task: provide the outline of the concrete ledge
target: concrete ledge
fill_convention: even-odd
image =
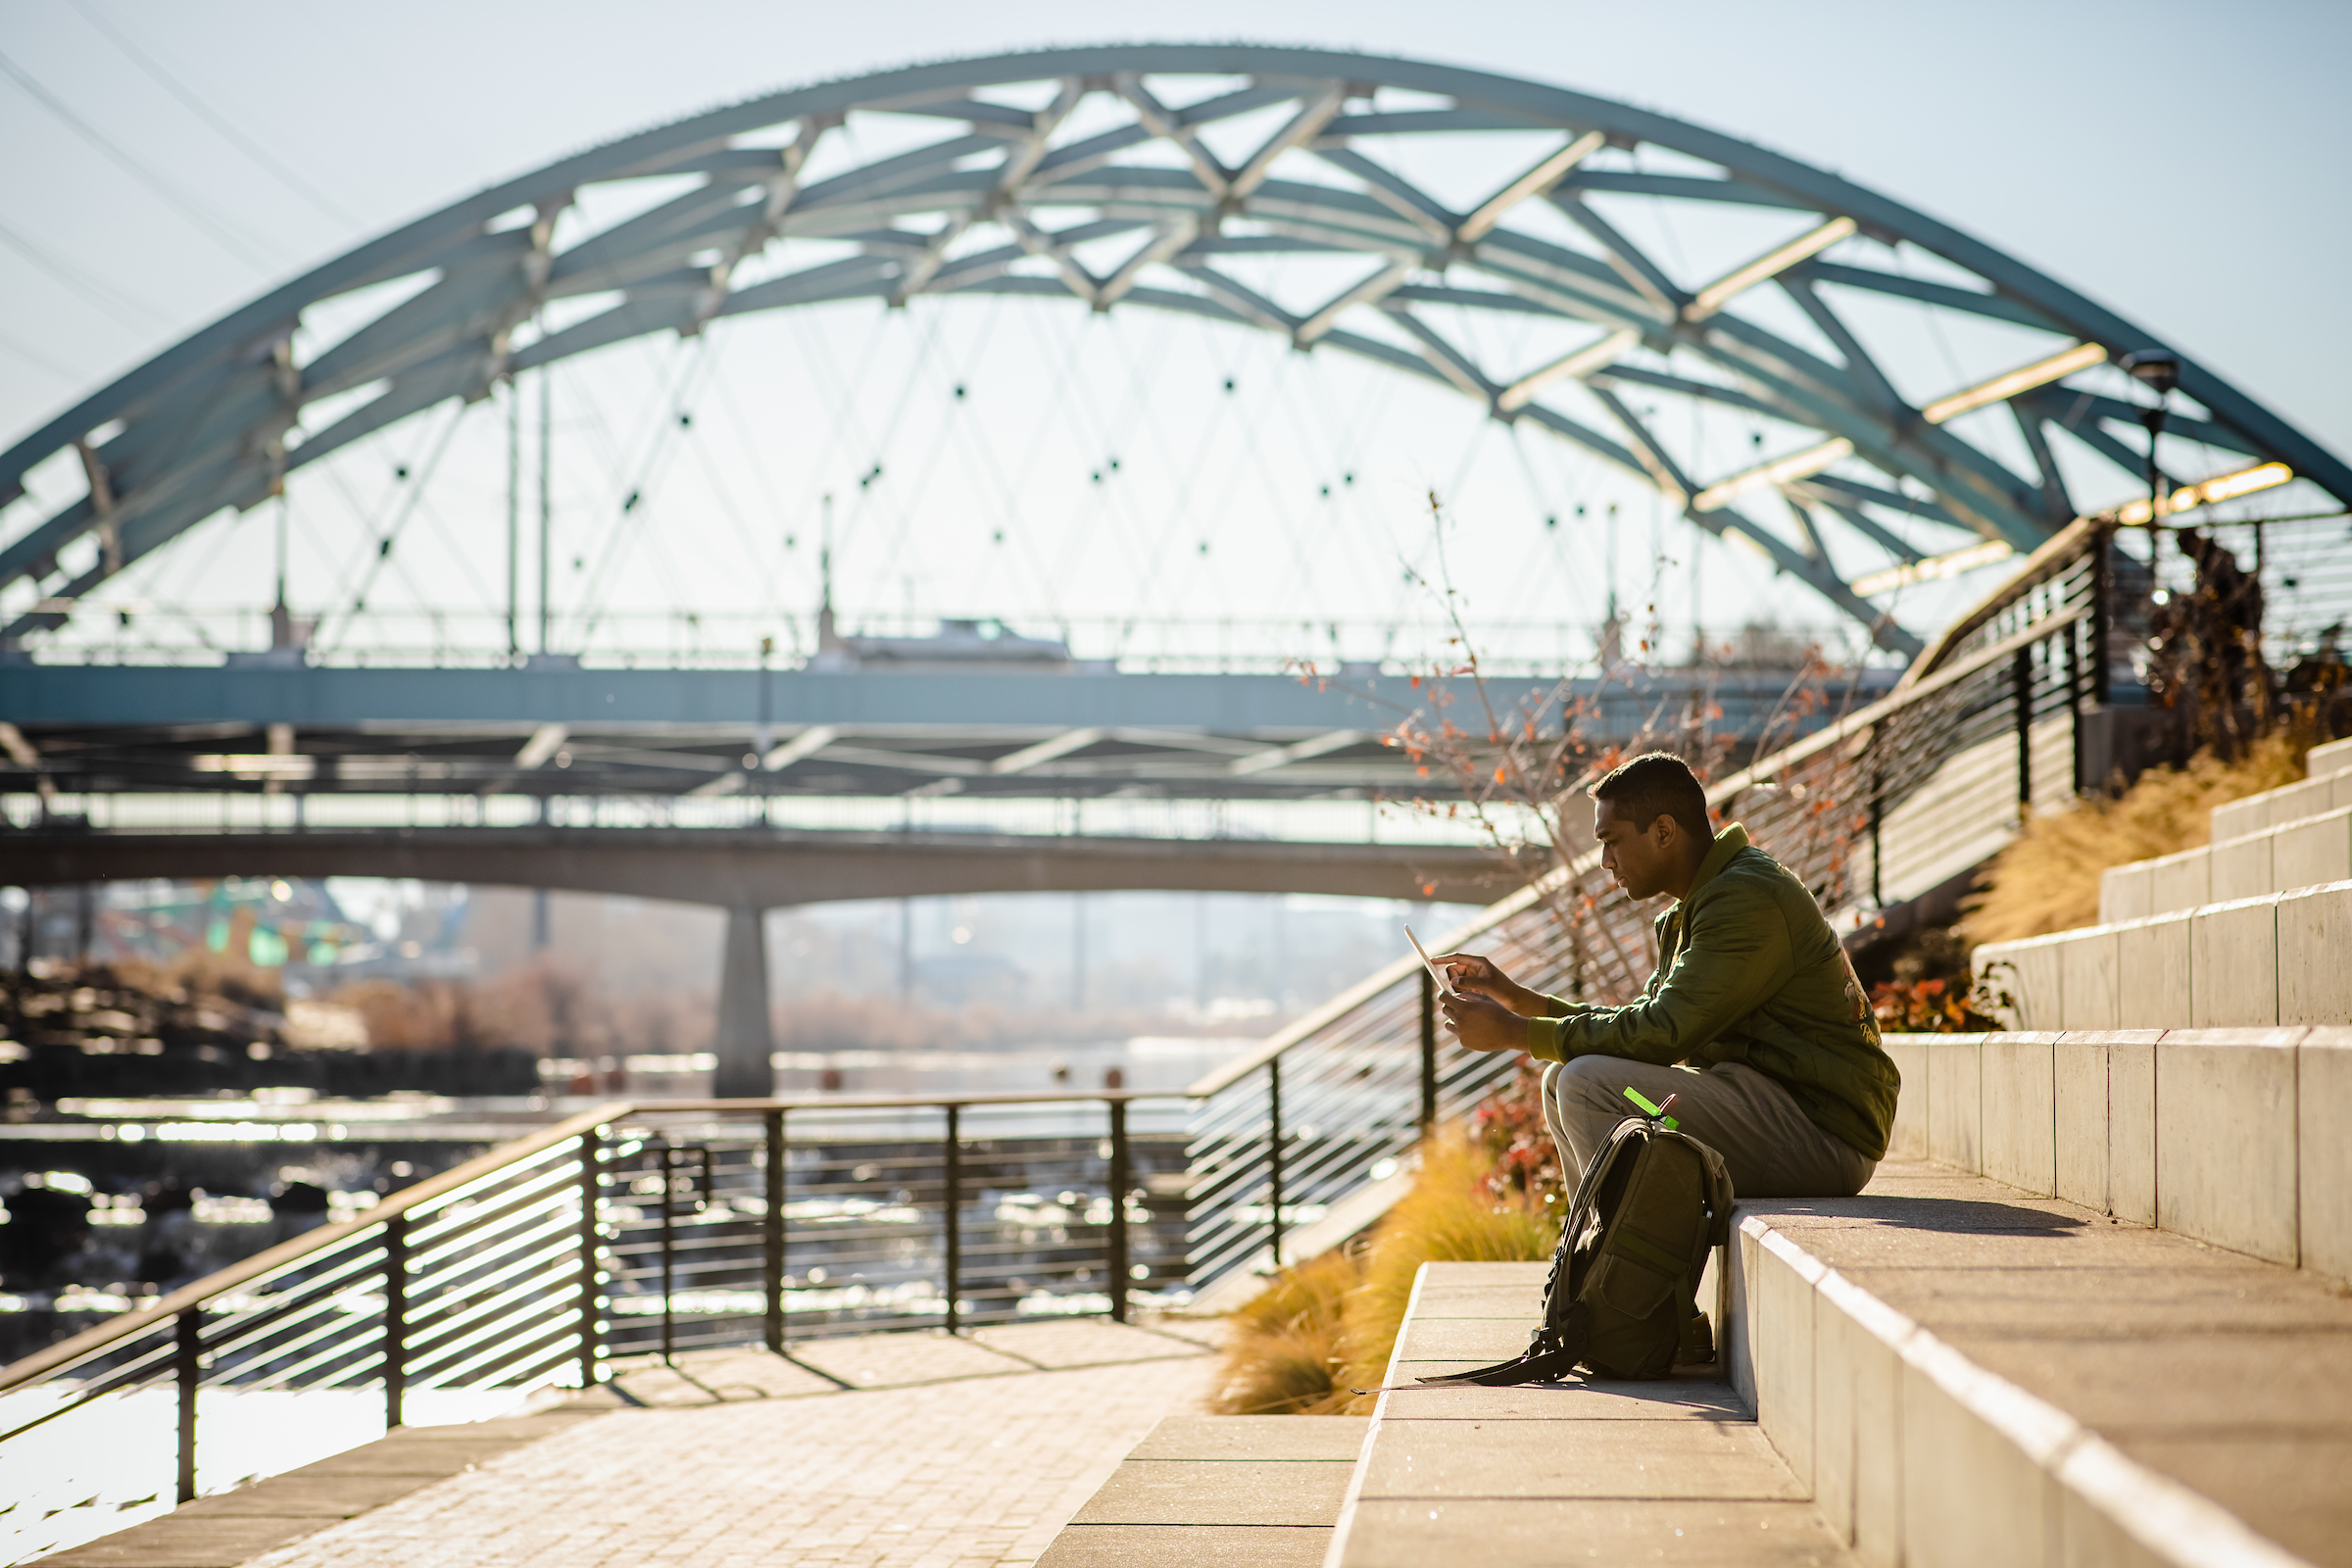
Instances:
[[[2055,1034],[2017,1034],[1986,1037],[1978,1051],[1982,1101],[1983,1154],[1979,1168],[1994,1179],[2044,1196],[2053,1195],[2056,1184],[2055,1104]]]
[[[2269,1261],[2352,1279],[2352,1027],[1887,1036],[1904,1084],[1889,1159],[1927,1158],[2037,1195],[2057,1197],[2127,1224],[2161,1228]],[[2340,906],[2352,913],[2352,888]]]
[[[2333,799],[2340,780],[2337,775],[2328,775],[2278,788],[2215,808],[2210,817],[2214,842],[2245,837],[2272,826],[2324,812],[2338,805],[2351,804]]]
[[[2154,911],[2152,889],[2153,861],[2139,861],[2109,867],[2101,875],[2100,919],[2103,924],[2145,917]]]
[[[2283,1025],[2303,1024],[2336,1026],[2352,1024],[2352,880],[2306,889],[2280,898],[2278,907],[2278,1022]]]
[[[1928,1157],[1971,1171],[1980,1167],[1982,1150],[1982,1109],[1979,1048],[1985,1036],[1959,1034],[1933,1039],[1922,1080],[1928,1086]]]
[[[2272,889],[2294,889],[2352,879],[2352,807],[2272,828]]]
[[[2352,1126],[2352,1028],[2318,1028],[2307,1032],[2297,1044],[2296,1091],[2298,1241],[2301,1266],[2340,1278],[2352,1278],[2352,1137],[2346,1133]]]
[[[2059,948],[2059,1024],[2066,1030],[2112,1030],[2121,1026],[2121,933],[2108,929],[2079,941],[2064,943]]]
[[[1981,945],[1972,956],[1974,975],[1986,992],[2007,998],[1992,1008],[2014,1029],[2073,1030],[2260,1027],[2281,1024],[2352,1025],[2352,879],[2015,941]]]
[[[2306,776],[2317,778],[2352,769],[2352,737],[2314,747],[2306,757]]]
[[[2304,1030],[2174,1032],[2165,1035],[2157,1051],[2157,1216],[2160,1227],[2292,1267],[2299,1261],[2297,1180],[2296,1049]]]
[[[2272,878],[2272,853],[2275,829],[2212,846],[2209,852],[2212,903],[2258,897],[2278,890]]]
[[[2118,928],[2119,998],[2117,1027],[2128,1031],[2176,1026],[2192,1017],[2193,996],[2190,923],[2186,914],[2163,914]]]
[[[2277,898],[2273,896],[2213,905],[2195,911],[2190,920],[2191,1022],[2197,1028],[2275,1025],[2278,1021]]]
[[[2218,837],[2212,844],[2148,860],[2111,867],[2101,874],[2100,920],[2108,924],[2352,878],[2352,771],[2330,782],[2331,807],[2309,815],[2281,816],[2241,836]]]
[[[2294,1344],[2296,1360],[2335,1366],[2352,1345],[2352,1306],[2309,1277],[2206,1252],[2159,1233],[2103,1227],[2089,1211],[1926,1167],[1893,1165],[1862,1200],[1742,1206],[1727,1346],[1754,1368],[1759,1425],[1796,1474],[1807,1475],[1825,1523],[1862,1563],[1936,1568],[2011,1565],[2278,1565],[2340,1561],[2352,1505],[2333,1467],[2345,1447],[2325,1400],[2270,1397],[2310,1378],[2308,1366],[2281,1362],[2269,1346]],[[2173,1348],[2205,1341],[2213,1314],[2249,1296],[2266,1298],[2265,1319],[2225,1326],[2226,1353],[2200,1358]],[[2293,1477],[2260,1465],[2274,1439],[2250,1413],[2259,1405],[2293,1441],[2325,1452]],[[2115,1386],[2106,1366],[2147,1368],[2160,1354],[2166,1370]],[[2247,1387],[2237,1350],[2269,1366]]]
[[[2144,913],[2153,914],[2195,907],[2211,901],[2211,853],[2209,847],[2199,847],[2148,862],[2150,904]]]

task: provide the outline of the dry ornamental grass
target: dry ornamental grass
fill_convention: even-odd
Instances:
[[[1352,1391],[1376,1387],[1383,1380],[1420,1264],[1432,1261],[1543,1261],[1550,1256],[1558,1235],[1558,1205],[1511,1193],[1498,1199],[1489,1188],[1490,1160],[1460,1133],[1446,1130],[1423,1142],[1421,1166],[1411,1191],[1378,1223],[1362,1250],[1340,1250],[1283,1270],[1257,1298],[1235,1314],[1215,1408],[1224,1414],[1368,1414],[1373,1400]]]
[[[2258,740],[2240,760],[2225,763],[2209,752],[2198,754],[2184,768],[2152,768],[2114,801],[2086,799],[2073,809],[2030,819],[2023,834],[1996,858],[1985,880],[1985,890],[1970,901],[1960,928],[1971,945],[2023,939],[2098,923],[2101,873],[2110,867],[2198,847],[2209,842],[2210,809],[2228,802],[2300,780],[2310,738],[2280,733]]]

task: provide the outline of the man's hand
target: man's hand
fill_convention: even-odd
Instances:
[[[1527,1031],[1521,1016],[1499,1004],[1481,996],[1465,995],[1440,997],[1446,1023],[1465,1049],[1482,1053],[1522,1050],[1527,1046]]]
[[[1490,999],[1523,1019],[1544,1015],[1545,999],[1513,981],[1491,959],[1483,956],[1455,953],[1434,957],[1432,962],[1447,969],[1454,989]]]

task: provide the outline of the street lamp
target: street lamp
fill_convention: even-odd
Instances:
[[[2156,399],[2154,406],[2141,411],[2140,417],[2149,432],[2147,467],[2151,498],[2150,528],[2165,512],[2164,484],[2158,462],[2157,444],[2168,413],[2169,395],[2180,382],[2180,363],[2176,355],[2160,350],[2140,350],[2124,356],[2119,363],[2122,369],[2150,388]]]

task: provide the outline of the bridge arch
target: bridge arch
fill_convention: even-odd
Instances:
[[[1094,309],[1172,311],[1280,334],[1300,350],[1351,355],[1461,392],[1503,421],[1531,423],[1649,483],[1692,525],[1746,542],[1898,652],[1921,642],[1834,566],[1823,531],[1842,530],[1891,559],[1882,583],[2032,549],[2076,514],[2056,435],[2131,474],[2147,462],[2115,362],[2132,351],[2173,352],[2194,410],[2167,427],[2205,471],[2167,472],[2166,489],[2226,475],[2193,503],[2290,475],[2352,503],[2352,467],[2184,353],[1985,243],[1838,175],[1668,116],[1545,84],[1409,60],[1242,43],[1087,46],[923,65],[774,93],[617,139],[468,197],[349,251],[177,342],[0,454],[0,505],[18,500],[34,466],[75,453],[87,489],[0,546],[0,590],[30,582],[40,597],[0,631],[8,644],[61,625],[110,576],[223,510],[256,506],[297,469],[450,399],[475,400],[516,373],[650,333],[693,334],[735,315],[850,300],[1004,294],[1065,297]],[[2026,331],[2037,354],[2009,373],[1909,397],[1855,329],[1856,301],[1885,301]],[[1679,275],[1611,219],[1612,203],[1638,197],[1771,217],[1783,236],[1744,264],[1708,277]],[[1773,420],[1782,447],[1732,472],[1709,473],[1627,398],[1659,394]],[[1535,159],[1473,202],[1444,201],[1388,153],[1398,144],[1537,136]],[[1540,366],[1486,363],[1430,319],[1450,310],[1573,326],[1587,340]],[[1319,302],[1283,301],[1235,274],[1250,256],[1351,257],[1363,275]],[[564,220],[587,188],[666,177],[685,188],[602,228],[566,234]],[[306,311],[406,279],[400,299],[304,360],[295,347]],[[854,115],[928,122],[937,133],[880,157],[840,160],[836,132]],[[544,333],[540,312],[564,301],[604,306]],[[1945,528],[1949,547],[1924,550],[1890,520]],[[60,553],[94,536],[95,560],[69,572]],[[1750,496],[1787,502],[1780,527],[1756,516]],[[794,265],[799,241],[829,248],[824,259]],[[1666,172],[1634,158],[1647,148],[1672,160]]]

